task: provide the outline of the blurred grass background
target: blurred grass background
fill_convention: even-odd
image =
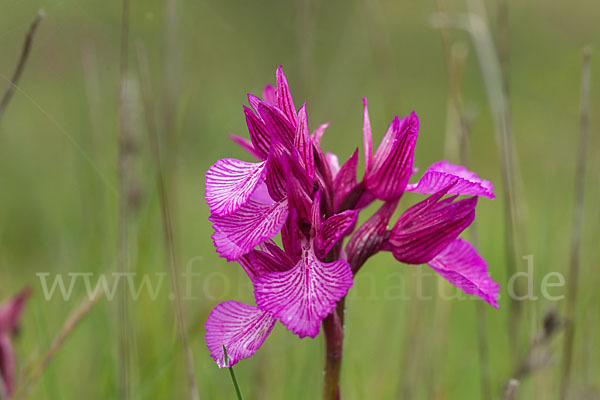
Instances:
[[[435,160],[444,159],[448,108],[448,82],[440,32],[429,24],[435,1],[350,0],[345,2],[207,1],[174,0],[176,22],[171,40],[167,37],[168,16],[166,1],[131,1],[130,42],[142,41],[147,49],[161,132],[167,132],[162,148],[167,164],[179,267],[201,274],[190,282],[194,301],[184,301],[201,399],[228,399],[234,396],[227,371],[216,368],[203,341],[203,324],[211,308],[225,299],[253,302],[251,288],[238,264],[228,264],[214,252],[203,189],[205,170],[220,157],[249,158],[228,139],[228,132],[247,136],[241,105],[248,91],[259,95],[265,83],[274,83],[275,68],[283,63],[297,107],[307,101],[311,129],[330,120],[322,146],[345,160],[361,142],[362,96],[366,96],[377,141],[395,114],[404,115],[415,109],[422,123],[414,164],[422,171]],[[0,3],[0,70],[3,86],[15,67],[25,32],[40,7],[45,10],[24,75],[0,127],[0,297],[5,298],[27,284],[34,289],[16,345],[20,368],[43,355],[67,316],[87,297],[80,283],[68,302],[57,296],[46,302],[36,273],[92,272],[96,274],[116,272],[117,236],[117,149],[121,2],[58,0],[5,0]],[[530,338],[540,330],[544,311],[564,308],[563,301],[548,301],[539,292],[543,276],[552,271],[567,276],[579,117],[581,47],[598,44],[599,3],[589,0],[558,2],[531,0],[509,3],[510,87],[514,136],[523,185],[520,195],[526,206],[526,229],[518,241],[518,270],[528,267],[522,256],[533,255],[535,301],[524,301],[520,337],[523,356]],[[385,399],[406,398],[469,399],[482,398],[475,301],[416,301],[416,268],[401,265],[388,255],[378,255],[360,272],[348,303],[342,389],[345,399]],[[476,55],[466,32],[450,30],[451,42],[462,41],[468,50],[462,83],[465,105],[473,115],[470,168],[496,184],[497,200],[480,199],[477,218],[480,252],[487,259],[493,278],[501,283],[501,310],[485,309],[493,394],[498,396],[513,371],[508,353],[507,300],[500,167],[490,112]],[[116,302],[101,300],[64,345],[30,395],[36,399],[118,398],[118,323]],[[572,389],[577,398],[598,398],[600,375],[599,222],[600,179],[598,66],[593,56],[589,156],[583,230],[581,274]],[[187,391],[183,359],[166,278],[156,302],[145,293],[131,305],[132,387],[136,399],[183,398]],[[279,324],[260,350],[235,368],[243,391],[248,399],[311,399],[320,397],[324,351],[322,338],[299,340]],[[130,247],[130,269],[142,275],[167,272],[159,205],[141,103],[135,99],[131,117],[134,124],[136,205]],[[551,365],[520,383],[519,398],[558,399],[562,335],[554,342]],[[423,293],[433,294],[439,278],[425,275]],[[134,49],[130,54],[132,88],[136,87],[137,62]],[[496,2],[487,4],[492,32],[496,32]],[[451,12],[464,12],[464,2],[446,1]],[[410,301],[398,298],[403,281]],[[549,289],[554,296],[566,295],[565,287]],[[405,208],[419,197],[407,196],[400,205]]]

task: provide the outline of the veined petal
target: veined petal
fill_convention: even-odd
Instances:
[[[276,245],[272,240],[268,239],[260,245],[261,250],[251,250],[248,254],[244,255],[237,260],[252,281],[259,276],[273,272],[280,271],[284,271],[288,270],[294,266],[296,262],[287,254]]]
[[[312,202],[311,209],[311,224],[315,231],[315,233],[320,231],[323,217],[323,214],[321,208],[321,190],[317,189],[316,193],[314,194],[314,198]]]
[[[294,207],[290,207],[289,210],[288,220],[287,221],[282,228],[281,233],[282,245],[285,252],[296,260],[300,258],[302,245],[301,244],[300,237],[298,233],[298,211]]]
[[[213,215],[209,218],[213,225],[215,232],[212,237],[220,255],[230,261],[236,260],[266,240],[272,238],[280,231],[286,220],[288,213],[288,201],[284,199],[271,205],[260,203],[250,200],[234,213],[226,216],[219,216]]]
[[[461,239],[456,239],[449,244],[446,248],[428,263],[432,268],[453,285],[462,290],[467,294],[476,295],[494,307],[499,308],[497,301],[499,290],[499,284],[493,281],[489,274],[487,265],[485,261],[477,252],[469,242]]]
[[[427,194],[435,193],[455,180],[457,182],[449,189],[448,194],[467,195],[474,195],[487,197],[493,199],[495,196],[493,192],[494,188],[491,181],[479,178],[475,173],[470,171],[462,166],[452,164],[445,161],[441,161],[435,163],[429,167],[422,178],[416,183],[407,184],[406,191]]]
[[[303,168],[299,159],[299,155],[295,149],[291,149],[293,150],[286,158],[284,165],[284,175],[287,180],[287,197],[291,208],[295,209],[299,218],[310,218],[310,213],[312,201],[312,195],[313,183],[306,174],[306,172]]]
[[[440,200],[447,191],[447,187],[432,196],[410,208],[403,214],[390,232],[390,236],[385,245],[385,250],[390,250],[399,261],[410,264],[419,264],[426,263],[435,257],[467,227],[471,224],[475,216],[476,197],[455,201],[456,196]]]
[[[401,196],[412,173],[413,169],[414,148],[416,143],[420,121],[414,111],[411,115],[400,120],[396,118],[389,127],[372,160],[364,178],[367,188],[381,200],[394,200]]]
[[[313,143],[309,133],[306,109],[306,104],[304,104],[298,112],[298,123],[294,143],[302,161],[307,174],[311,179],[314,178],[315,172],[315,162],[313,152]]]
[[[257,159],[262,160],[263,158],[255,149],[251,141],[247,139],[234,134],[230,134],[229,137],[237,144],[251,155]]]
[[[297,119],[296,112],[291,94],[289,88],[288,84],[287,79],[284,74],[280,65],[277,71],[276,75],[277,83],[277,105],[285,114],[294,128],[297,124],[296,123]]]
[[[333,184],[334,200],[334,207],[337,211],[343,201],[350,192],[357,184],[357,176],[356,178],[358,159],[358,147],[347,162],[343,165],[335,176]]]
[[[266,162],[254,163],[245,162],[235,159],[222,159],[209,168],[206,174],[206,199],[212,215],[222,216],[230,214],[238,210],[250,197],[259,183],[265,178]]]
[[[297,215],[302,219],[302,218],[306,219],[310,216],[312,200],[309,195],[305,189],[298,180],[293,175],[288,178],[287,192],[288,200],[291,208],[293,208],[297,211]]]
[[[257,113],[258,113],[258,108],[259,104],[263,102],[259,97],[249,93],[247,94],[248,100],[248,101],[252,109]]]
[[[243,108],[250,137],[254,148],[260,159],[262,160],[266,159],[270,149],[270,142],[271,136],[265,125],[252,110],[245,106]]]
[[[370,165],[372,156],[372,133],[367,105],[367,101],[366,97],[363,97],[363,103],[364,107],[363,114],[363,140],[365,163],[365,174],[369,169]]]
[[[279,108],[264,102],[260,102],[258,105],[258,112],[271,136],[271,140],[276,137],[288,148],[293,147],[296,128],[296,124],[292,124]]]
[[[396,209],[398,204],[398,200],[394,200],[389,202],[385,202],[376,213],[372,216],[353,234],[346,247],[346,253],[352,269],[355,273],[366,261],[370,257],[380,251],[384,242],[387,237],[387,227],[390,219]]]
[[[210,313],[205,325],[206,332],[205,339],[211,356],[221,368],[235,365],[238,361],[250,357],[263,343],[274,327],[276,320],[271,314],[256,307],[233,301],[227,301],[217,305]],[[228,360],[225,360],[223,346],[227,349]]]
[[[326,129],[329,125],[329,122],[326,122],[318,127],[312,134],[311,137],[313,141],[313,143],[317,146],[319,146],[324,133]]]
[[[286,178],[287,162],[286,157],[289,149],[278,138],[274,138],[271,144],[270,152],[267,161],[268,161],[268,165],[265,178],[265,181],[270,197],[278,201],[285,197],[287,184]]]
[[[330,217],[321,225],[317,235],[315,245],[316,254],[322,258],[332,249],[335,244],[352,230],[355,225],[359,210],[348,210]]]
[[[333,184],[332,168],[328,159],[325,155],[320,147],[315,145],[313,148],[313,153],[315,157],[316,180],[320,183],[320,186],[324,188],[329,187]]]
[[[285,271],[291,269],[298,261],[291,256],[290,256],[271,240],[266,240],[261,246],[261,251],[256,250],[251,253],[251,257],[254,257],[258,255],[259,259],[262,255],[270,257],[261,259],[263,260],[259,262],[271,264],[264,268],[268,273],[278,271]]]
[[[344,296],[352,285],[352,273],[348,264],[340,260],[330,263],[321,262],[316,256],[312,247],[305,243],[303,247],[303,253],[301,258],[294,268],[284,272],[276,272],[258,277],[254,282],[255,296],[258,307],[266,311],[270,312],[292,331],[302,337],[308,336],[314,337],[318,334],[322,319],[334,310],[338,301]]]
[[[2,385],[6,393],[0,393],[1,394],[5,394],[9,399],[12,395],[14,390],[15,378],[15,358],[10,336],[6,333],[0,333],[0,376],[2,379]],[[2,390],[0,386],[0,391]]]

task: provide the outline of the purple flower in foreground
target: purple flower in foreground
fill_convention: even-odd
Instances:
[[[1,381],[0,390],[4,390],[4,395],[9,398],[13,395],[15,379],[15,358],[12,343],[12,339],[16,333],[25,302],[29,295],[29,290],[25,289],[2,305],[0,308],[0,371]]]
[[[249,162],[233,159],[219,160],[206,173],[206,199],[209,206],[214,230],[213,239],[218,253],[229,261],[238,261],[254,285],[255,306],[233,301],[222,302],[212,310],[206,323],[206,341],[212,356],[220,367],[230,366],[252,355],[262,344],[278,320],[299,337],[317,336],[323,320],[334,311],[353,283],[353,277],[369,258],[380,251],[389,251],[401,262],[409,264],[427,264],[451,283],[465,292],[479,297],[496,307],[499,287],[489,276],[486,263],[469,243],[457,237],[473,222],[478,196],[494,198],[492,184],[464,168],[443,161],[433,164],[418,182],[408,183],[414,172],[413,159],[420,121],[414,112],[405,118],[394,118],[374,155],[367,103],[364,99],[363,140],[366,172],[360,183],[357,178],[358,148],[341,167],[336,154],[323,152],[319,143],[328,124],[323,124],[310,135],[305,104],[297,111],[281,66],[277,71],[277,85],[265,87],[262,99],[248,95],[250,107],[243,107],[250,139],[232,135],[232,139],[259,161]],[[390,221],[405,191],[429,195],[424,200],[407,209],[389,230]],[[384,202],[377,212],[356,230],[358,213],[377,199]],[[271,239],[280,234],[281,247]],[[228,359],[224,357],[223,346],[227,349]],[[342,243],[349,238],[345,249]]]

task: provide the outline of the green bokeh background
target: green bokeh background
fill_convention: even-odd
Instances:
[[[173,1],[176,26],[171,40],[166,37],[167,3],[159,0],[130,1],[130,63],[133,104],[130,115],[135,139],[133,173],[138,203],[131,219],[129,269],[143,275],[167,272],[158,198],[142,106],[139,100],[135,43],[143,43],[148,53],[164,153],[180,269],[191,268],[200,275],[189,282],[195,300],[184,301],[201,399],[231,399],[234,395],[228,373],[214,364],[203,341],[203,325],[211,308],[227,298],[252,303],[252,291],[241,268],[218,257],[213,247],[203,186],[205,170],[219,158],[247,156],[228,139],[227,133],[247,134],[241,106],[248,91],[259,95],[265,83],[274,82],[275,68],[283,63],[297,107],[307,101],[311,129],[330,121],[322,146],[345,160],[362,141],[362,95],[368,98],[376,142],[396,113],[402,116],[415,109],[422,123],[414,164],[422,171],[435,160],[447,158],[448,80],[440,32],[429,24],[435,1],[350,0],[346,1]],[[11,75],[27,28],[39,8],[46,10],[24,76],[0,126],[0,297],[5,298],[27,284],[34,289],[16,345],[20,368],[32,364],[44,353],[67,317],[86,297],[85,286],[77,283],[68,302],[57,295],[46,302],[37,273],[93,272],[110,274],[117,269],[117,139],[119,120],[120,3],[83,0],[3,0],[0,4],[0,71],[3,83]],[[509,1],[510,87],[514,134],[522,184],[519,191],[526,222],[518,241],[518,269],[528,268],[523,256],[534,255],[533,284],[538,301],[522,301],[521,348],[539,331],[543,314],[550,309],[564,310],[564,301],[545,300],[539,291],[543,277],[552,271],[567,275],[572,221],[579,114],[581,47],[599,44],[599,3],[589,0],[563,2]],[[475,399],[481,397],[476,301],[416,300],[419,268],[402,265],[384,253],[370,260],[358,277],[348,302],[342,392],[344,399]],[[466,32],[450,30],[451,43],[460,42],[467,54],[461,83],[465,105],[473,117],[469,168],[496,183],[497,200],[479,200],[477,220],[480,253],[487,259],[492,276],[501,284],[501,309],[485,308],[492,386],[495,396],[512,373],[507,333],[508,312],[501,173],[491,115],[475,50]],[[33,399],[110,399],[118,397],[118,301],[102,300],[68,339],[30,394]],[[599,226],[599,178],[600,69],[593,57],[590,131],[573,381],[574,395],[599,394],[600,369]],[[135,399],[185,398],[187,392],[183,357],[166,279],[155,302],[146,293],[130,303],[131,385]],[[256,355],[235,367],[242,390],[248,399],[312,399],[320,397],[324,351],[322,338],[299,340],[279,324]],[[554,342],[550,366],[522,382],[518,398],[556,399],[560,384],[562,335]],[[439,283],[436,275],[422,277],[424,294],[434,294]],[[497,32],[496,2],[486,2],[492,33]],[[465,12],[465,3],[451,0],[445,6],[454,12]],[[407,207],[420,197],[405,196],[400,208]],[[549,289],[552,295],[566,295],[566,287]],[[402,284],[409,301],[398,298]]]

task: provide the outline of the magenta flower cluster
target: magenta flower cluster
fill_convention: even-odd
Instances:
[[[10,398],[14,395],[16,374],[16,359],[12,341],[17,331],[25,303],[30,293],[30,289],[25,289],[13,297],[0,306],[0,398]]]
[[[213,240],[218,253],[229,261],[238,261],[253,283],[256,305],[248,305],[235,301],[224,301],[212,310],[206,323],[206,341],[212,356],[220,367],[230,366],[252,355],[262,344],[278,320],[299,337],[314,337],[319,333],[322,320],[332,313],[353,284],[353,277],[369,257],[381,251],[391,252],[396,259],[407,264],[427,264],[448,281],[468,294],[476,295],[496,308],[499,286],[490,277],[484,260],[468,242],[458,237],[474,220],[478,196],[494,198],[492,184],[464,168],[442,161],[431,165],[419,180],[412,184],[414,150],[419,130],[419,119],[415,113],[393,120],[374,154],[367,104],[364,99],[363,141],[365,170],[362,180],[357,179],[358,149],[341,167],[335,154],[323,152],[319,143],[328,124],[321,125],[310,134],[305,104],[297,111],[281,66],[277,71],[277,87],[266,86],[262,98],[248,95],[250,107],[243,106],[250,140],[233,135],[234,140],[256,158],[256,163],[224,158],[211,166],[206,175],[206,197],[214,230]],[[424,200],[407,209],[389,230],[390,220],[404,192],[413,192],[428,195]],[[378,199],[384,204],[364,223],[356,229],[358,213]],[[279,234],[281,247],[272,240]],[[228,356],[225,360],[224,346]]]

